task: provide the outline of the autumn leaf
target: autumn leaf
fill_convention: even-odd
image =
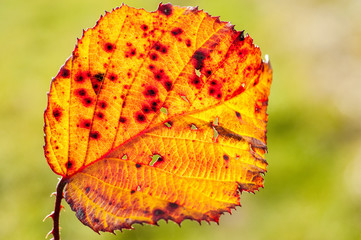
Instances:
[[[179,7],[161,3],[158,10],[150,13],[142,9],[136,9],[123,5],[102,17],[93,28],[85,30],[73,53],[52,81],[45,113],[45,156],[52,170],[62,177],[57,190],[56,210],[50,215],[54,220],[53,238],[59,239],[58,221],[63,189],[66,200],[81,222],[97,232],[131,228],[134,223],[156,224],[160,219],[171,220],[179,224],[185,219],[212,221],[218,222],[220,215],[240,205],[240,191],[254,192],[264,185],[262,176],[266,171],[267,162],[264,157],[266,149],[266,131],[268,98],[272,75],[269,63],[262,60],[260,50],[246,33],[234,30],[234,26],[193,7]]]

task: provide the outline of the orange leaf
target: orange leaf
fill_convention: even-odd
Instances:
[[[264,158],[266,147],[266,132],[268,95],[272,77],[272,71],[268,62],[262,61],[260,51],[249,36],[234,30],[233,26],[192,7],[177,7],[170,4],[161,4],[157,11],[151,13],[124,5],[105,15],[97,23],[95,27],[84,32],[73,53],[52,82],[45,117],[45,156],[52,170],[63,177],[62,182],[65,186],[65,198],[80,220],[95,231],[113,231],[117,229],[130,228],[133,223],[143,223],[156,224],[159,219],[172,220],[180,224],[184,219],[218,221],[220,214],[241,204],[238,190],[253,192],[263,186],[263,175],[266,171],[267,163]]]

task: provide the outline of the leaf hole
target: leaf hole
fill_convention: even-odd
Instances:
[[[127,160],[128,158],[127,154],[124,154],[122,157],[123,160]]]
[[[199,78],[201,75],[201,71],[199,69],[195,69],[195,73]]]
[[[168,115],[168,111],[167,108],[163,107],[160,109],[160,113],[161,112],[166,115]]]
[[[219,124],[219,119],[220,118],[216,117],[212,124],[214,125],[212,126],[218,126]]]
[[[198,127],[194,124],[192,123],[190,127],[191,130],[198,130]]]
[[[149,156],[151,157],[151,161],[149,162],[149,166],[154,166],[155,163],[164,161],[163,157],[162,156],[158,154],[153,154],[155,155]]]
[[[186,96],[182,95],[181,98],[188,103],[189,103],[189,101]]]

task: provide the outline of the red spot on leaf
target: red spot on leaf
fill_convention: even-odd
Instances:
[[[91,121],[87,119],[83,119],[82,121],[81,119],[80,126],[81,128],[90,129],[91,123]]]
[[[62,68],[60,72],[60,76],[64,78],[69,78],[70,76],[70,70],[66,69],[67,68]]]
[[[172,35],[176,36],[183,33],[183,30],[180,28],[175,28],[171,31]]]
[[[163,14],[167,16],[170,16],[172,14],[173,10],[173,6],[169,3],[165,4],[160,4],[158,10]]]
[[[144,96],[149,97],[156,97],[158,93],[158,89],[154,87],[150,86],[146,88],[144,92],[143,91]]]
[[[91,131],[89,135],[90,137],[91,138],[96,140],[99,139],[101,135],[100,134],[98,131],[93,131],[92,132]]]
[[[116,45],[112,43],[108,43],[110,42],[104,44],[104,50],[109,53],[113,52],[116,48]]]
[[[55,108],[53,111],[53,115],[57,122],[58,121],[59,121],[62,115],[62,109],[60,108]]]
[[[146,117],[143,113],[139,112],[136,112],[135,114],[135,118],[137,122],[142,123],[146,122]]]

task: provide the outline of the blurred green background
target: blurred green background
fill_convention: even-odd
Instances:
[[[236,25],[237,30],[245,29],[261,48],[263,54],[269,54],[274,72],[274,77],[269,104],[268,155],[269,168],[265,178],[265,187],[255,194],[244,193],[241,198],[242,207],[221,217],[220,225],[185,221],[180,229],[177,224],[161,222],[161,227],[135,225],[136,231],[118,232],[116,236],[108,233],[96,234],[79,222],[65,202],[65,211],[61,212],[62,239],[140,239],[198,239],[228,239],[361,239],[361,52],[361,0],[276,0],[272,1],[250,0],[223,0],[181,1],[171,1],[178,6],[197,5],[211,14]],[[43,114],[51,80],[74,49],[77,37],[81,37],[82,30],[93,26],[103,12],[120,5],[121,1],[107,0],[50,1],[42,0],[24,1],[0,0],[0,51],[1,55],[0,78],[0,239],[43,239],[52,226],[50,219],[42,223],[43,218],[53,210],[54,198],[48,197],[55,189],[58,179],[48,166],[43,155]],[[145,1],[125,1],[127,5],[153,11],[157,8],[159,1],[149,0]]]

